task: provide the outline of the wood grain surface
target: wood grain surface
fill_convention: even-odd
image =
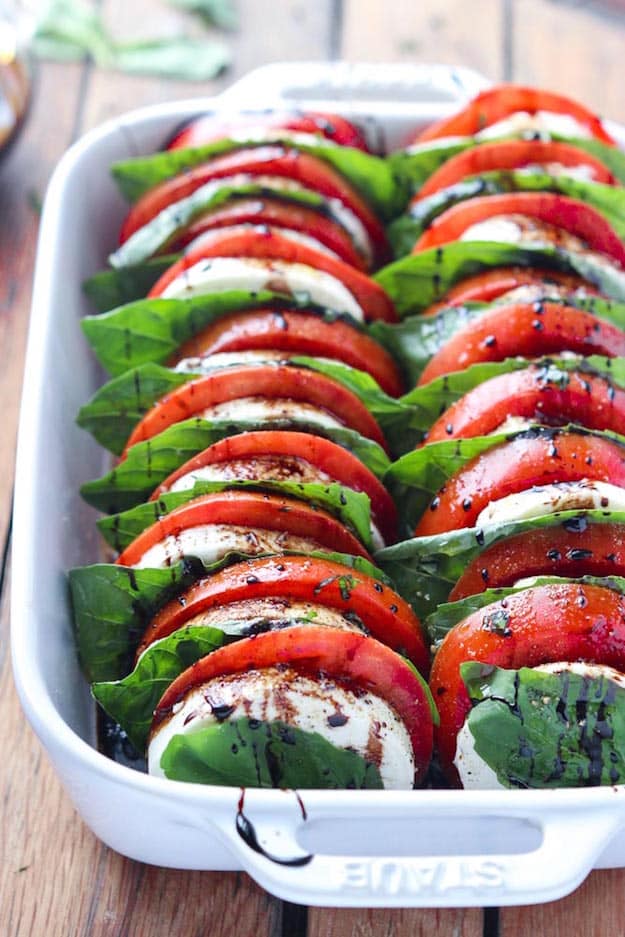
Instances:
[[[624,934],[625,872],[595,872],[575,895],[550,905],[497,910],[346,910],[298,908],[269,897],[244,874],[192,873],[153,868],[122,858],[101,844],[80,821],[23,717],[11,682],[8,649],[9,523],[13,476],[13,457],[38,221],[37,207],[55,162],[70,142],[87,129],[130,108],[173,98],[212,94],[257,65],[276,60],[323,60],[341,56],[349,60],[454,62],[478,68],[494,80],[505,78],[542,84],[574,94],[608,116],[625,121],[621,60],[625,42],[625,20],[618,7],[537,0],[424,0],[420,3],[397,0],[391,6],[384,0],[272,0],[238,0],[240,29],[227,38],[233,49],[233,66],[224,76],[202,86],[120,75],[83,66],[41,66],[30,120],[20,142],[0,169],[0,395],[3,405],[0,457],[0,553],[2,557],[0,637],[0,700],[4,745],[0,771],[0,937],[230,937],[375,937],[480,937],[516,937]],[[183,22],[172,7],[156,0],[103,0],[99,7],[118,36],[135,37],[173,31]],[[558,36],[558,56],[554,54],[553,36]]]

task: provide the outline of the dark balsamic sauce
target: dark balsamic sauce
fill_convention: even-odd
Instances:
[[[259,841],[253,824],[244,813],[245,789],[243,788],[238,802],[235,826],[238,834],[248,847],[270,861],[280,865],[292,867],[301,867],[310,863],[314,855],[306,854],[298,857],[284,858],[273,855],[266,851]],[[307,818],[307,814],[300,796],[296,793],[297,800],[305,821]]]

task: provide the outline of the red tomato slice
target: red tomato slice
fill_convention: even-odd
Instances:
[[[369,235],[379,263],[383,263],[390,255],[384,228],[373,212],[352,186],[330,166],[315,156],[279,145],[266,145],[238,150],[216,158],[192,168],[159,184],[148,191],[134,204],[125,220],[120,233],[120,243],[124,243],[133,233],[148,222],[167,206],[188,196],[208,181],[243,173],[251,175],[269,175],[296,180],[305,186],[330,198],[336,198],[357,216]]]
[[[361,693],[369,692],[386,701],[399,715],[409,734],[415,759],[415,783],[423,779],[431,757],[433,732],[432,715],[423,685],[400,656],[379,642],[363,635],[310,626],[261,634],[218,649],[186,670],[172,683],[159,702],[154,716],[153,729],[169,716],[173,708],[192,688],[224,675],[285,665],[314,678],[323,673]]]
[[[526,112],[532,114],[542,111],[570,116],[579,122],[597,139],[609,144],[615,144],[614,140],[606,130],[598,117],[582,105],[565,96],[534,88],[510,84],[501,84],[488,89],[479,94],[464,108],[456,114],[432,124],[417,137],[417,143],[450,136],[471,136],[516,112]]]
[[[361,332],[345,320],[325,321],[317,316],[301,312],[280,311],[267,309],[232,314],[218,320],[184,343],[169,363],[172,367],[184,358],[205,356],[218,353],[261,349],[328,358],[340,361],[370,374],[385,392],[395,397],[403,393],[403,382],[395,362],[387,351],[366,333]]]
[[[421,314],[426,315],[436,315],[440,310],[449,306],[458,306],[470,302],[490,302],[508,292],[524,285],[555,285],[569,289],[571,293],[580,288],[590,294],[595,295],[599,292],[594,285],[580,277],[552,270],[514,267],[502,267],[488,270],[462,280],[452,287],[443,299],[429,307]]]
[[[136,443],[151,438],[173,424],[201,413],[205,408],[240,398],[255,397],[303,401],[324,410],[345,425],[386,448],[385,439],[376,421],[358,397],[339,383],[317,372],[287,365],[242,365],[221,369],[180,386],[157,402],[138,423],[128,440],[125,451]]]
[[[121,554],[116,561],[119,565],[132,566],[139,562],[148,549],[170,536],[176,537],[182,530],[203,525],[229,525],[247,528],[284,532],[299,537],[309,538],[319,543],[319,548],[364,557],[371,558],[360,542],[344,525],[327,512],[291,498],[249,491],[224,491],[201,496],[176,508],[141,533]]]
[[[564,351],[572,351],[583,355],[598,354],[613,357],[625,354],[625,333],[614,324],[572,306],[547,301],[539,303],[502,304],[489,308],[456,332],[430,360],[418,379],[421,386],[442,375],[463,369],[478,362],[499,361],[516,356],[535,358]]]
[[[455,601],[491,588],[511,586],[521,579],[532,576],[551,575],[579,578],[583,576],[625,576],[625,525],[613,523],[588,523],[581,517],[554,527],[533,529],[493,544],[471,561],[451,592],[448,601]]]
[[[366,262],[359,254],[349,234],[338,221],[319,210],[275,197],[245,197],[230,198],[219,207],[196,217],[193,222],[168,248],[175,253],[209,230],[249,223],[272,225],[309,235],[334,252],[340,259],[361,271],[366,270]]]
[[[242,230],[226,229],[207,232],[194,242],[180,259],[165,271],[148,294],[149,298],[161,296],[169,285],[191,267],[205,259],[221,257],[246,257],[260,259],[278,259],[291,263],[303,264],[334,277],[351,293],[360,306],[367,321],[379,319],[391,322],[397,321],[398,317],[392,302],[384,290],[376,281],[342,261],[283,236],[279,231],[262,226]]]
[[[532,437],[522,436],[495,446],[470,461],[447,481],[417,525],[414,536],[426,536],[474,526],[481,511],[491,502],[537,485],[585,479],[601,480],[625,489],[625,448],[610,440],[590,434],[554,431]]]
[[[255,460],[267,458],[276,460],[276,477],[298,480],[298,467],[303,463],[311,465],[338,483],[369,496],[374,521],[380,529],[387,544],[397,540],[397,513],[395,504],[386,489],[373,473],[352,454],[332,441],[311,434],[279,430],[247,432],[222,439],[192,458],[173,473],[157,488],[150,500],[155,500],[180,478],[207,465],[215,465],[232,462],[241,462],[247,465],[243,477],[253,479],[257,477],[254,473]]]
[[[152,620],[143,637],[138,654],[149,644],[177,630],[192,618],[209,609],[248,599],[280,597],[295,601],[307,601],[356,616],[373,637],[409,657],[424,675],[429,670],[429,650],[422,634],[419,621],[409,605],[391,589],[369,576],[328,560],[297,556],[285,556],[245,561],[225,569],[192,585],[183,595],[183,603],[178,597],[163,607]]]
[[[459,668],[462,663],[473,660],[509,669],[538,666],[548,662],[581,661],[610,666],[620,671],[625,671],[625,598],[614,591],[594,586],[566,583],[532,588],[480,609],[452,628],[440,646],[433,663],[430,686],[441,717],[437,740],[441,764],[451,780],[458,780],[453,764],[457,736],[471,707]],[[490,628],[488,624],[496,614],[505,623],[505,629]]]
[[[496,376],[480,384],[449,407],[434,424],[427,435],[427,442],[458,438],[469,438],[491,433],[504,423],[508,417],[520,417],[532,419],[543,425],[565,425],[572,422],[591,429],[621,432],[625,429],[625,392],[604,379],[590,374],[567,372],[568,380],[553,376],[548,368],[537,367]]]
[[[287,130],[299,133],[319,134],[339,145],[358,148],[366,152],[370,151],[361,130],[347,119],[338,115],[314,112],[300,113],[269,113],[265,111],[257,114],[249,113],[238,115],[235,120],[225,121],[212,114],[203,115],[190,121],[178,131],[167,145],[168,150],[199,146],[235,135],[239,136],[247,130],[257,130],[261,128],[268,131]]]
[[[592,181],[612,185],[618,184],[616,179],[602,162],[585,151],[571,144],[561,142],[533,140],[510,140],[482,144],[459,153],[449,159],[429,177],[411,203],[415,203],[468,177],[495,170],[514,170],[530,165],[544,166],[553,163],[568,167],[584,166],[592,171]]]
[[[449,243],[460,238],[469,227],[490,218],[513,214],[526,216],[554,226],[571,234],[585,242],[590,249],[606,255],[614,260],[621,266],[625,266],[625,245],[603,215],[586,203],[558,194],[546,192],[516,192],[507,194],[478,197],[456,204],[438,216],[416,242],[413,253]]]

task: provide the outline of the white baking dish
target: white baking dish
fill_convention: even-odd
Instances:
[[[245,869],[266,889],[289,900],[322,905],[385,906],[436,906],[514,904],[552,900],[574,889],[594,866],[625,866],[625,837],[616,835],[625,823],[625,788],[531,792],[304,792],[303,803],[290,791],[246,791],[243,808],[266,852],[286,859],[313,854],[306,864],[280,864],[249,847],[237,831],[236,820],[242,794],[239,789],[205,787],[152,778],[111,761],[95,749],[94,707],[76,662],[67,600],[66,569],[99,558],[93,513],[78,497],[79,484],[103,470],[103,451],[73,423],[76,412],[102,379],[83,339],[78,320],[87,311],[79,284],[104,264],[125,209],[107,172],[112,160],[155,149],[180,120],[206,108],[275,107],[287,101],[367,119],[373,134],[380,127],[392,146],[417,125],[448,112],[461,101],[486,83],[474,73],[441,67],[315,65],[271,66],[249,76],[218,99],[168,104],[138,111],[88,134],[62,159],[48,191],[41,229],[19,439],[15,504],[12,627],[15,678],[24,709],[80,814],[97,835],[118,852],[149,863],[187,869]]]

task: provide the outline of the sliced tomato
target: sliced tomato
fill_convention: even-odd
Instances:
[[[247,131],[267,130],[267,132],[285,130],[297,133],[319,134],[339,145],[357,148],[369,152],[365,138],[359,128],[346,118],[333,114],[313,112],[270,112],[264,111],[257,114],[251,113],[240,114],[233,120],[224,120],[213,114],[202,115],[193,119],[175,133],[167,145],[168,150],[199,146],[234,136],[240,138]]]
[[[550,192],[515,192],[469,199],[451,207],[438,216],[416,242],[413,253],[449,243],[460,238],[469,227],[490,218],[509,215],[525,216],[553,226],[583,240],[589,248],[615,260],[621,266],[625,266],[625,247],[618,235],[603,215],[588,204],[573,198]]]
[[[390,257],[389,248],[383,226],[361,196],[336,170],[315,156],[280,145],[268,145],[237,150],[203,163],[165,181],[152,188],[136,202],[125,219],[120,234],[120,243],[124,243],[135,231],[142,227],[169,205],[188,196],[201,186],[209,181],[243,173],[251,175],[269,175],[296,180],[305,186],[330,198],[337,198],[358,218],[370,237],[378,262],[382,263]]]
[[[311,626],[266,633],[236,642],[227,648],[220,648],[187,669],[172,683],[158,703],[152,728],[156,727],[171,715],[173,708],[192,688],[224,675],[287,665],[291,668],[314,678],[324,674],[361,694],[371,693],[386,701],[396,712],[405,726],[411,741],[415,762],[415,783],[422,781],[432,754],[433,728],[432,716],[425,690],[421,682],[408,665],[400,656],[378,641],[362,635]]]
[[[171,367],[186,358],[199,357],[218,353],[261,349],[328,358],[341,361],[370,374],[385,392],[395,397],[403,393],[403,381],[392,356],[370,336],[343,320],[325,321],[314,314],[266,309],[233,314],[217,320],[182,345],[170,362]]]
[[[167,248],[176,253],[207,231],[246,223],[271,225],[305,234],[313,238],[335,253],[340,259],[361,271],[366,269],[366,261],[359,253],[347,230],[343,228],[337,219],[317,209],[276,197],[232,197],[217,208],[199,215]]]
[[[473,660],[509,669],[538,666],[548,662],[581,661],[610,666],[620,671],[625,671],[625,599],[615,591],[595,586],[565,583],[531,588],[479,609],[450,630],[440,647],[433,662],[430,685],[440,716],[437,740],[441,763],[450,779],[458,781],[453,764],[457,736],[470,709],[470,701],[460,674],[460,664]]]
[[[291,498],[248,491],[224,491],[198,497],[176,508],[145,530],[124,550],[116,561],[118,565],[132,566],[140,562],[144,554],[152,547],[168,537],[176,537],[182,530],[205,525],[230,525],[252,530],[257,529],[284,532],[297,537],[304,537],[316,541],[320,548],[370,558],[358,539],[349,532],[346,527],[327,512]]]
[[[487,450],[469,462],[449,479],[420,520],[415,531],[415,536],[426,536],[474,526],[481,511],[491,502],[534,486],[585,479],[601,480],[625,489],[625,448],[617,443],[599,436],[574,432],[560,432],[556,430],[535,435],[523,435]]]
[[[468,177],[495,170],[516,170],[530,165],[546,167],[550,164],[556,164],[570,168],[584,167],[590,170],[592,181],[610,185],[617,185],[617,180],[605,165],[589,153],[571,144],[562,142],[534,140],[507,140],[482,144],[460,152],[445,162],[428,178],[412,201],[417,202]]]
[[[614,140],[604,127],[600,119],[593,113],[582,105],[563,95],[525,86],[510,84],[502,84],[490,88],[477,95],[465,108],[448,118],[443,119],[427,127],[417,138],[418,142],[453,136],[471,136],[517,112],[526,112],[532,114],[539,112],[547,112],[570,116],[580,123],[595,138],[609,144],[615,144]]]
[[[291,263],[303,264],[326,273],[338,280],[353,296],[361,308],[367,321],[379,319],[391,322],[397,321],[398,317],[392,302],[382,287],[374,280],[346,263],[282,235],[278,230],[260,226],[242,229],[225,229],[207,232],[192,244],[181,258],[165,271],[149,292],[148,298],[161,296],[170,284],[187,270],[203,260],[220,257],[240,257],[262,259],[278,259]]]
[[[422,673],[427,673],[429,666],[429,652],[418,619],[408,604],[395,592],[375,579],[337,563],[311,557],[286,556],[245,561],[225,569],[192,585],[186,592],[163,607],[155,616],[144,634],[138,653],[151,643],[183,627],[186,622],[208,609],[225,606],[238,601],[267,597],[282,597],[294,601],[309,601],[349,615],[355,615],[373,637],[409,657]]]
[[[315,371],[284,365],[243,365],[224,368],[181,385],[154,405],[137,424],[127,443],[125,451],[135,443],[151,438],[173,424],[201,414],[204,409],[227,401],[251,397],[303,401],[324,410],[345,425],[386,448],[385,439],[375,419],[356,395],[339,383]]]
[[[519,580],[527,577],[551,575],[578,578],[588,575],[597,576],[625,576],[625,525],[614,523],[589,523],[581,516],[554,527],[533,529],[495,543],[471,561],[451,592],[448,601],[455,601],[491,588],[511,586]]]
[[[394,501],[377,477],[351,453],[332,441],[310,434],[298,432],[274,430],[270,431],[252,431],[222,439],[192,458],[170,475],[153,494],[150,500],[156,500],[161,494],[170,490],[177,480],[208,465],[217,465],[227,463],[239,463],[241,467],[241,477],[255,479],[254,467],[257,460],[275,460],[276,477],[298,481],[298,469],[303,463],[310,465],[340,484],[359,492],[365,493],[370,499],[373,518],[388,545],[397,539],[397,513]]]
[[[502,304],[490,307],[456,332],[430,360],[422,372],[418,384],[422,385],[445,374],[461,370],[479,362],[499,361],[516,356],[535,358],[564,351],[571,351],[584,355],[597,354],[613,357],[625,354],[625,333],[614,324],[575,307],[548,301],[537,303]]]
[[[491,433],[504,423],[508,417],[528,418],[543,425],[565,425],[572,422],[591,429],[621,432],[625,429],[625,392],[606,379],[590,374],[574,372],[554,372],[547,367],[537,367],[499,375],[480,384],[449,407],[434,424],[427,435],[427,442],[458,438],[469,438]]]
[[[459,306],[469,302],[489,302],[521,286],[545,284],[547,287],[553,285],[567,289],[572,293],[576,290],[581,289],[595,296],[598,292],[597,287],[577,276],[547,269],[512,267],[502,267],[487,270],[483,272],[461,280],[450,289],[443,299],[429,307],[421,314],[426,315],[436,315],[440,310],[449,306]]]

